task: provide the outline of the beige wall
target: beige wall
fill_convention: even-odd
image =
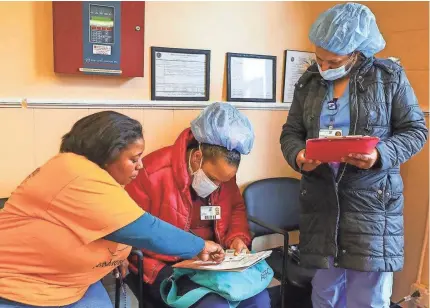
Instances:
[[[278,59],[277,80],[277,101],[281,95],[283,52],[286,48],[308,50],[312,48],[306,37],[309,26],[319,13],[333,4],[326,2],[146,2],[145,48],[145,78],[128,79],[90,76],[83,77],[58,75],[53,74],[52,27],[52,10],[50,2],[0,2],[0,23],[2,71],[0,78],[0,98],[17,97],[49,99],[71,98],[90,99],[150,99],[149,46],[157,46],[212,49],[211,78],[211,101],[222,100],[225,96],[225,80],[224,75],[225,55],[226,51],[277,55]],[[0,152],[0,196],[7,196],[26,175],[57,152],[61,135],[65,133],[77,119],[96,110],[80,109],[0,109],[0,138],[2,145]],[[380,55],[400,57],[423,108],[428,110],[428,2],[365,2],[376,14],[381,29],[387,41],[387,48]],[[402,173],[410,176],[405,179],[405,218],[406,258],[405,271],[396,274],[394,298],[398,299],[408,293],[410,284],[415,282],[418,271],[428,204],[428,146],[425,151],[403,166]],[[286,111],[268,111],[248,110],[244,111],[250,118],[256,130],[256,144],[253,153],[245,158],[239,172],[239,183],[244,184],[264,177],[297,175],[285,164],[279,149],[279,133],[287,115]],[[119,110],[141,121],[144,126],[148,152],[173,142],[178,133],[198,114],[198,110],[130,110]],[[428,267],[422,270],[422,281],[428,281]]]
[[[77,109],[0,109],[0,139],[2,143],[0,166],[0,197],[8,196],[18,183],[35,168],[43,163],[58,151],[61,136],[70,129],[73,123],[81,117],[99,110]],[[242,185],[265,177],[288,176],[297,176],[287,165],[284,161],[280,150],[279,141],[280,129],[287,116],[287,112],[254,110],[243,111],[254,125],[256,137],[255,146],[251,154],[244,157],[238,175],[238,182]],[[180,132],[189,125],[190,121],[197,116],[200,110],[156,110],[116,109],[138,120],[143,124],[146,141],[146,152],[148,153],[163,146],[172,144]]]
[[[429,285],[429,238],[428,236],[429,232],[428,223],[428,219],[427,222],[427,228],[426,230],[427,236],[424,241],[423,245],[422,254],[421,265],[419,274],[417,278],[417,282],[424,285],[428,287]]]

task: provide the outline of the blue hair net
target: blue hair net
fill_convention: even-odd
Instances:
[[[309,34],[309,38],[315,45],[338,55],[346,55],[356,51],[362,52],[366,57],[370,57],[377,53],[385,48],[385,41],[377,26],[375,16],[368,7],[355,3],[339,4],[321,14],[312,26]]]
[[[253,127],[247,117],[239,112],[235,107],[228,103],[221,103],[217,102],[210,105],[204,109],[198,117],[191,122],[191,129],[194,136],[198,142],[221,146],[226,148],[229,150],[235,150],[242,154],[249,154],[253,146],[255,136],[254,135]]]

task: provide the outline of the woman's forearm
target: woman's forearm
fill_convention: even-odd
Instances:
[[[189,259],[200,253],[203,249],[205,244],[204,240],[188,232],[182,230],[153,216],[148,213],[146,213],[135,221],[124,227],[106,236],[105,239],[111,241],[126,244],[137,248],[149,250],[160,254],[180,257],[184,259]]]

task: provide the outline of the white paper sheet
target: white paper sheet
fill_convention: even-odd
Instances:
[[[178,263],[173,267],[186,268],[190,268],[202,270],[217,271],[242,271],[260,261],[265,259],[271,255],[272,251],[270,250],[251,254],[239,255],[240,256],[226,258],[222,263],[218,264],[214,262],[210,261],[188,260]]]
[[[256,99],[271,99],[274,97],[273,88],[273,60],[260,58],[250,58],[236,57],[232,56],[231,61],[231,98]]]

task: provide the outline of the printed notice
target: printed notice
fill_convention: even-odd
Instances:
[[[203,54],[161,52],[156,51],[155,54],[155,96],[164,97],[177,97],[204,98],[206,95],[206,66],[207,56]]]
[[[111,55],[111,49],[112,49],[110,45],[98,45],[94,44],[93,47],[93,54],[96,55]]]
[[[315,60],[315,54],[312,52],[295,51],[287,50],[286,53],[285,65],[284,88],[284,93],[283,102],[291,105],[293,99],[294,93],[295,85],[299,79],[304,73],[310,65],[312,65]]]

